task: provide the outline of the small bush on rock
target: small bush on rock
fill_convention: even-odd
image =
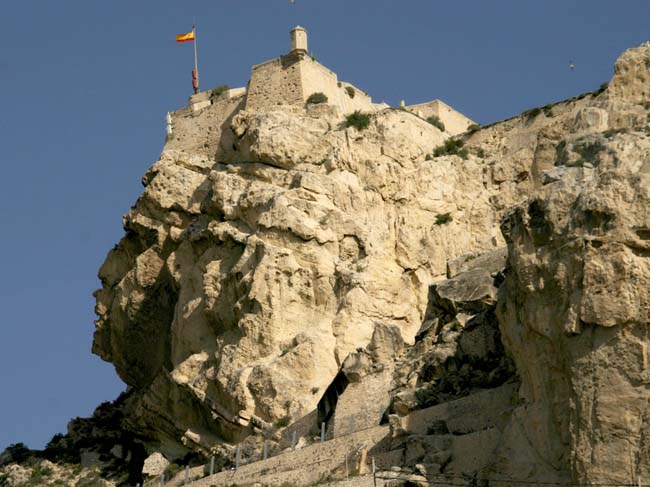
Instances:
[[[439,157],[445,155],[457,155],[464,159],[467,159],[468,155],[467,149],[463,147],[464,145],[463,141],[459,139],[454,139],[452,138],[445,141],[443,145],[436,148],[433,153],[433,157]]]
[[[440,118],[434,115],[432,115],[426,119],[426,121],[440,130],[444,132],[445,131],[445,127],[444,123],[440,120]]]
[[[553,110],[552,112],[553,105],[551,104],[546,104],[542,109],[546,117],[552,117],[553,115]]]
[[[365,129],[369,127],[370,121],[370,116],[357,110],[354,112],[346,116],[345,126],[346,128],[353,127],[360,131]]]
[[[524,112],[523,115],[527,120],[531,120],[538,116],[542,111],[542,109],[538,107],[537,107]]]
[[[443,213],[445,214],[440,214],[436,215],[436,219],[435,224],[438,225],[442,225],[450,222],[454,219],[453,218],[450,213]]]
[[[318,104],[327,103],[328,99],[328,98],[324,93],[320,92],[317,92],[312,94],[306,99],[306,104]]]
[[[213,100],[217,98],[222,94],[230,89],[229,85],[221,85],[211,90],[210,97]]]
[[[347,86],[345,89],[346,92],[350,98],[354,98],[356,93],[354,88],[350,86]]]
[[[609,139],[620,133],[626,133],[628,129],[626,128],[613,128],[607,130],[603,132],[603,136],[608,139]]]
[[[165,469],[164,474],[166,478],[171,478],[182,469],[182,466],[181,466],[176,463],[172,462]]]
[[[603,82],[599,87],[599,89],[593,92],[593,95],[594,97],[599,95],[605,91],[606,91],[609,86],[609,83],[607,82]]]
[[[606,150],[605,146],[598,140],[593,140],[595,141],[590,141],[581,143],[574,146],[575,151],[581,156],[584,161],[590,162],[594,162],[598,157],[601,152]]]
[[[13,462],[18,463],[22,463],[31,457],[32,454],[30,449],[23,443],[16,443],[8,446],[2,454],[0,460],[0,465],[12,463]]]

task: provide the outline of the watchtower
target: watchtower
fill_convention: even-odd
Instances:
[[[308,52],[308,42],[307,31],[302,26],[297,26],[291,30],[291,49],[290,54],[306,55]]]

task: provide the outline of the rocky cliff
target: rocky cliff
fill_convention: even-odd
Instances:
[[[522,381],[520,393],[526,405],[515,411],[520,423],[509,428],[508,439],[518,435],[529,453],[517,456],[543,457],[546,469],[566,472],[567,477],[584,483],[604,480],[623,483],[649,474],[648,420],[650,400],[648,362],[648,325],[650,321],[650,106],[650,47],[646,47],[626,52],[616,64],[616,74],[609,89],[595,102],[578,112],[557,142],[555,166],[544,174],[541,188],[505,218],[501,227],[508,244],[507,276],[501,290],[499,313],[505,345],[512,354]],[[529,466],[525,471],[534,474]]]
[[[113,363],[123,380],[137,391],[131,398],[133,427],[149,431],[169,449],[182,438],[187,442],[235,441],[245,434],[251,418],[264,423],[298,419],[312,411],[348,354],[368,344],[377,323],[398,324],[405,340],[412,343],[424,317],[429,284],[446,273],[447,260],[469,252],[481,252],[504,244],[497,226],[505,209],[490,203],[500,192],[485,172],[484,161],[472,154],[466,160],[453,156],[425,160],[446,138],[438,129],[408,112],[391,109],[376,112],[367,130],[341,126],[342,120],[324,107],[305,109],[281,108],[261,113],[238,112],[222,137],[229,143],[209,141],[214,135],[207,131],[205,146],[219,146],[218,157],[166,148],[144,178],[145,191],[124,221],[127,235],[110,253],[99,274],[104,287],[97,294],[98,323],[93,351]],[[514,181],[508,203],[528,191],[530,181]]]
[[[244,98],[228,99],[196,112],[188,108],[173,113],[174,129],[159,158],[143,177],[144,192],[124,219],[125,236],[109,253],[100,271],[94,352],[111,363],[130,389],[121,403],[122,425],[153,451],[177,460],[192,452],[219,455],[227,464],[237,444],[258,448],[261,435],[281,449],[293,430],[309,438],[323,421],[333,436],[354,424],[391,423],[392,439],[386,447],[402,466],[418,466],[423,475],[464,475],[546,482],[625,483],[650,473],[648,363],[650,299],[650,44],[623,53],[608,87],[452,138],[410,112],[387,108],[369,114],[369,127],[356,128],[329,106],[279,107],[261,112],[243,111]]]

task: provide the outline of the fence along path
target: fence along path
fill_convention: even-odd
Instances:
[[[270,458],[242,465],[235,471],[226,471],[204,478],[204,467],[196,467],[190,470],[189,479],[200,479],[187,484],[192,487],[227,486],[235,484],[242,485],[255,481],[267,484],[288,482],[289,478],[294,479],[292,483],[297,486],[324,482],[320,476],[345,464],[346,456],[363,445],[369,450],[389,434],[389,426],[374,426],[361,430],[355,416],[340,418],[323,436],[328,441],[315,443],[294,451],[286,450]],[[518,384],[505,384],[496,388],[482,391],[466,397],[413,412],[403,419],[404,428],[413,433],[426,431],[428,424],[435,420],[444,420],[453,431],[464,434],[454,437],[460,449],[466,442],[480,441],[493,432],[501,417],[513,408],[512,398],[517,389]],[[380,469],[400,464],[402,452],[399,448],[388,453],[377,448],[370,454],[374,456]],[[181,471],[167,483],[164,487],[180,487],[184,485],[185,473]],[[148,481],[147,486],[158,487],[160,483]]]
[[[305,486],[324,482],[325,478],[334,470],[345,466],[346,456],[356,452],[364,446],[369,450],[389,434],[389,426],[377,426],[343,436],[337,437],[322,443],[318,442],[299,449],[287,451],[266,459],[240,466],[238,470],[230,470],[219,472],[211,476],[204,477],[204,466],[190,468],[189,473],[189,479],[198,479],[186,484],[190,487],[200,487],[242,485],[258,482],[266,485],[288,483],[295,486]],[[172,479],[164,483],[165,487],[180,487],[184,485],[185,471],[181,470]],[[159,483],[148,483],[148,486],[157,487]]]

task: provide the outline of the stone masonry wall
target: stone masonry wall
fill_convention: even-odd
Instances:
[[[356,110],[366,111],[375,110],[370,97],[364,92],[348,83],[339,83],[337,75],[327,68],[309,57],[298,58],[295,54],[281,57],[253,67],[246,103],[246,110],[251,111],[270,109],[280,104],[297,105],[302,106],[310,95],[320,92],[325,94],[328,99],[328,104],[335,106],[342,113],[350,113]],[[353,98],[346,92],[346,87],[352,87],[354,94]]]
[[[328,103],[340,106],[340,95],[337,84],[338,80],[337,75],[317,62],[306,56],[300,61],[299,65],[302,88],[304,94],[305,100],[313,93],[322,92],[328,97]]]
[[[334,414],[328,426],[328,438],[341,436],[379,425],[383,414],[390,405],[390,396],[389,392],[392,378],[392,370],[384,370],[383,372],[364,377],[360,382],[349,384],[344,392],[339,396]]]
[[[407,106],[407,110],[420,116],[425,119],[433,115],[437,116],[444,123],[446,131],[452,135],[456,135],[465,132],[469,126],[476,123],[470,119],[443,102],[439,100],[435,100],[425,103]]]
[[[300,62],[296,56],[287,55],[277,58],[252,67],[252,74],[249,85],[246,103],[246,110],[255,111],[269,109],[281,104],[297,105],[302,104],[305,98],[301,81]]]
[[[344,113],[350,113],[356,110],[365,111],[372,111],[387,107],[387,105],[374,105],[370,96],[360,89],[349,83],[345,82],[341,82],[338,90],[340,94],[341,106],[341,111]],[[350,88],[354,91],[354,95],[352,98],[345,89]]]
[[[224,139],[224,132],[228,131],[228,127],[233,116],[242,109],[245,101],[245,96],[242,94],[235,97],[220,99],[195,112],[190,105],[172,113],[172,122],[173,128],[172,135],[168,137],[165,147],[165,151],[178,151],[188,154],[212,157],[219,151],[219,141]]]

